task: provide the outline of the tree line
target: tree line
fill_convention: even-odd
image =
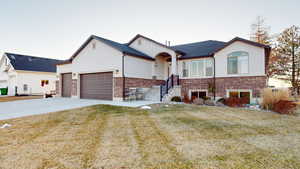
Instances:
[[[288,82],[292,85],[293,93],[298,95],[300,92],[300,27],[293,25],[290,27],[285,29],[278,34],[270,35],[270,27],[265,25],[265,19],[259,15],[251,26],[251,30],[250,39],[259,43],[265,44],[271,46],[272,48],[269,60],[268,69],[268,73],[267,71],[268,78],[272,77],[283,80]]]

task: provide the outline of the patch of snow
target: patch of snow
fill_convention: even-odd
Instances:
[[[2,129],[7,128],[13,126],[10,124],[6,123],[0,127]]]
[[[149,106],[142,106],[141,109],[153,109]]]

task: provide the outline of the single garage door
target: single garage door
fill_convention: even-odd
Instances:
[[[106,72],[104,73],[98,73],[84,74],[80,75],[80,96],[81,98],[92,99],[111,100],[112,100],[112,95],[113,91],[112,86],[113,88],[113,76],[112,72]]]
[[[71,97],[72,81],[72,74],[70,73],[64,73],[66,74],[62,74],[62,96],[65,97]]]

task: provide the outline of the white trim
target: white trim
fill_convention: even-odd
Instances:
[[[206,92],[206,96],[208,96],[208,89],[190,89],[189,92],[189,97],[191,100],[191,93],[194,92]]]
[[[253,98],[252,93],[252,89],[226,89],[226,96],[228,99],[229,95],[229,92],[235,91],[238,92],[250,92],[250,103]]]

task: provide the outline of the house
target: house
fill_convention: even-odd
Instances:
[[[60,60],[45,58],[9,53],[4,53],[4,54],[0,61],[0,88],[8,88],[8,95],[12,96],[15,95],[42,95],[46,92],[50,92],[51,90],[55,91],[56,71],[56,64],[62,61]]]
[[[159,100],[168,101],[174,96],[188,97],[192,99],[199,97],[209,96],[215,99],[226,97],[246,97],[253,102],[259,95],[260,90],[266,86],[267,82],[266,72],[268,65],[268,60],[270,53],[270,47],[265,45],[237,37],[227,42],[215,41],[211,40],[193,43],[171,46],[165,45],[142,35],[137,35],[127,43],[123,44],[96,36],[91,35],[83,44],[69,59],[57,65],[57,69],[58,79],[56,85],[57,92],[60,96],[65,97],[97,99],[112,100],[125,100],[131,90],[140,89],[144,92],[144,99]]]

